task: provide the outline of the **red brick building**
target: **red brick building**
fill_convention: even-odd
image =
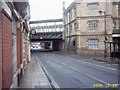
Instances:
[[[30,58],[29,57],[29,48],[24,48],[24,46],[29,45],[29,41],[28,37],[29,31],[29,18],[30,20],[29,5],[28,0],[22,0],[25,2],[4,2],[4,0],[1,2],[0,0],[0,89],[5,88],[15,88],[20,84],[20,80],[22,77],[23,71],[24,73],[24,68],[26,64],[26,62],[28,62]],[[22,52],[25,51],[27,52]]]
[[[2,87],[2,31],[1,33],[2,25],[2,21],[1,23],[2,19],[1,15],[2,15],[0,12],[0,90]]]
[[[12,82],[12,52],[11,54],[12,50],[12,34],[11,36],[12,30],[12,23],[10,19],[3,13],[1,13],[1,17],[2,21],[1,19],[2,24],[1,22],[2,30],[1,28],[2,36],[1,34],[2,38],[1,37],[2,41],[2,80],[3,84],[2,82],[3,89],[5,87],[9,87]]]

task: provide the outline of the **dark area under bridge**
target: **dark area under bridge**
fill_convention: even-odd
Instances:
[[[63,42],[62,37],[62,32],[48,32],[44,33],[38,33],[34,35],[32,35],[31,42],[37,42],[48,41],[52,41],[53,48],[51,49],[54,51],[61,51],[62,49]]]
[[[62,51],[62,49],[63,41],[61,40],[50,39],[46,40],[47,39],[41,40],[41,41],[36,39],[36,40],[31,41],[31,42],[35,42],[48,41],[52,41],[53,42],[53,46],[52,50],[55,51]]]

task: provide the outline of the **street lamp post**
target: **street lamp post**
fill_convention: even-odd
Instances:
[[[105,11],[99,11],[100,15],[103,13],[104,15],[104,57],[105,59],[107,55],[105,54],[107,54],[106,47],[106,42],[107,38],[106,35],[107,37],[106,25],[106,16],[107,16]]]

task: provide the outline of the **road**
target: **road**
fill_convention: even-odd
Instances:
[[[39,64],[43,66],[49,77],[53,80],[56,85],[56,87],[61,88],[99,88],[99,87],[103,88],[103,87],[107,88],[114,87],[118,87],[118,70],[115,68],[109,66],[109,67],[99,64],[98,64],[87,62],[86,61],[91,59],[84,57],[80,58],[76,58],[76,56],[72,56],[60,54],[61,53],[51,52],[34,52],[32,53],[32,57],[34,57]]]

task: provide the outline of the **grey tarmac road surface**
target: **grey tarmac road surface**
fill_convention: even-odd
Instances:
[[[120,77],[119,73],[118,75],[119,70],[116,69],[111,67],[107,67],[102,65],[86,62],[83,60],[84,58],[83,56],[80,60],[80,58],[75,58],[71,57],[68,55],[64,55],[53,52],[33,52],[32,55],[36,60],[37,62],[43,66],[48,75],[49,76],[53,79],[58,88],[94,88],[99,87],[103,88],[120,87],[116,84],[118,84],[118,77]]]

